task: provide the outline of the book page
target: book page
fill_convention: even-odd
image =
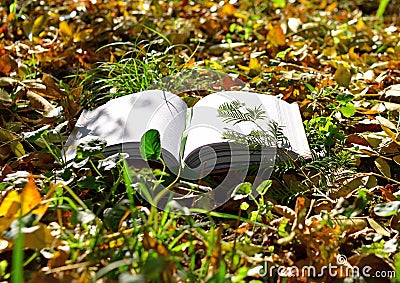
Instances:
[[[260,106],[267,112],[267,116],[273,119],[277,117],[276,110],[276,98],[272,96],[268,96],[262,101],[260,100],[259,95],[252,93],[240,91],[226,91],[208,95],[195,104],[193,108],[193,115],[188,128],[188,137],[186,143],[184,155],[184,159],[193,151],[205,145],[216,143],[227,142],[227,140],[223,138],[223,134],[226,130],[226,128],[232,129],[244,134],[248,134],[257,128],[252,122],[244,122],[234,125],[231,123],[225,123],[218,115],[218,109],[221,104],[238,100],[245,103],[246,107],[252,108]],[[259,125],[264,129],[268,129],[269,118],[260,121]],[[265,105],[269,106],[270,110],[265,107]]]
[[[120,144],[131,143],[139,143],[142,136],[148,129],[157,129],[160,133],[162,147],[178,159],[181,138],[185,125],[187,107],[181,98],[171,93],[158,90],[150,90],[114,99],[99,107],[91,111],[84,111],[77,122],[74,129],[69,138],[66,145],[68,148],[66,152],[67,160],[73,158],[76,147],[83,138],[90,136],[99,136],[104,138],[107,142],[107,146]]]
[[[252,108],[260,106],[266,111],[267,118],[256,122],[266,131],[268,131],[268,126],[271,120],[277,121],[278,125],[283,126],[283,132],[290,142],[285,147],[301,155],[306,155],[309,151],[308,143],[305,134],[299,110],[297,104],[290,104],[284,101],[278,99],[274,96],[240,91],[227,91],[209,95],[199,101],[193,108],[193,117],[187,130],[188,136],[185,147],[184,160],[193,152],[204,146],[217,143],[223,143],[228,141],[222,137],[227,128],[237,131],[243,134],[248,134],[253,130],[257,129],[253,123],[249,122],[242,122],[235,125],[232,123],[225,123],[218,115],[218,108],[222,103],[229,102],[236,100],[245,103],[245,107]]]

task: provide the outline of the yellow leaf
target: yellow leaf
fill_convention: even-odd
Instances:
[[[59,25],[60,32],[61,36],[68,40],[69,39],[73,38],[73,31],[70,25],[65,21],[61,21]]]
[[[270,42],[272,46],[276,47],[285,45],[286,43],[286,37],[282,28],[280,25],[273,26],[270,24],[268,28],[269,31],[266,38],[268,42]]]
[[[25,248],[36,249],[40,250],[46,247],[47,247],[53,242],[54,238],[51,234],[49,229],[44,224],[40,223],[38,225],[39,227],[31,233],[24,233],[25,242],[24,244]]]
[[[337,56],[337,51],[335,47],[327,47],[329,48],[325,48],[322,53],[324,53],[322,54],[330,58],[333,58]]]
[[[18,213],[20,206],[20,201],[18,193],[15,191],[9,191],[6,196],[3,200],[0,205],[0,234],[9,228],[11,224],[18,215],[17,213]]]
[[[36,185],[32,176],[30,176],[29,180],[26,184],[20,196],[22,215],[24,215],[31,211],[33,209],[40,203],[42,199],[39,191]],[[32,213],[34,213],[33,210]]]
[[[341,64],[342,65],[339,65],[334,75],[334,79],[337,81],[338,85],[344,87],[348,87],[351,81],[351,75],[352,77],[350,70],[349,70]]]
[[[43,28],[47,21],[49,15],[45,14],[40,16],[36,19],[35,19],[34,23],[33,23],[31,32],[33,36],[37,36],[43,29]]]
[[[250,58],[249,69],[249,75],[253,76],[257,76],[262,70],[262,66],[259,62],[257,58]]]
[[[232,4],[228,3],[224,5],[221,10],[221,14],[225,16],[229,16],[233,14],[234,14],[234,13],[236,9]]]
[[[1,203],[0,208],[0,219],[1,217],[10,218],[12,217],[18,212],[19,208],[19,204],[20,200],[17,192],[15,191],[9,191],[6,196]]]
[[[400,137],[393,131],[397,131],[395,125],[387,119],[383,117],[379,116],[375,117],[378,121],[380,125],[383,130],[396,144],[400,145]]]
[[[10,144],[10,146],[12,151],[17,157],[21,157],[25,155],[25,151],[23,146],[20,142],[16,141],[15,141]]]
[[[391,177],[391,174],[390,167],[386,161],[381,157],[378,157],[374,162],[380,172],[385,176],[389,178]]]

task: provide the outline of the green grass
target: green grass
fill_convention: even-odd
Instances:
[[[114,62],[100,62],[98,67],[87,74],[83,74],[84,78],[82,82],[90,92],[83,104],[85,106],[94,107],[92,106],[102,104],[112,98],[123,96],[129,94],[146,90],[155,83],[161,82],[162,78],[176,73],[180,70],[188,58],[181,58],[177,52],[183,48],[187,48],[186,46],[172,45],[164,36],[153,42],[149,42],[145,41],[137,43],[119,42],[102,47],[99,51],[108,48],[119,48],[127,51]]]

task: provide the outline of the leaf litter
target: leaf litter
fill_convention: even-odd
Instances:
[[[351,1],[202,1],[198,3],[186,1],[101,1],[9,1],[0,8],[0,108],[1,115],[0,144],[0,233],[0,279],[8,281],[10,276],[12,247],[20,225],[25,236],[26,281],[89,282],[94,278],[114,283],[119,279],[155,282],[189,282],[193,277],[202,282],[248,282],[261,282],[266,280],[253,269],[258,265],[298,267],[314,266],[318,271],[344,257],[349,268],[371,266],[374,270],[400,273],[398,251],[400,172],[399,124],[400,94],[400,50],[398,1],[390,1],[384,18],[375,18],[377,8]],[[138,173],[136,182],[130,183],[120,174],[122,164],[116,156],[97,167],[87,157],[101,153],[102,145],[92,145],[92,150],[81,148],[82,159],[64,167],[61,148],[82,108],[95,106],[123,91],[123,85],[97,86],[96,82],[118,77],[116,69],[98,69],[99,64],[115,64],[128,55],[137,60],[156,59],[160,77],[182,70],[203,67],[221,70],[243,81],[249,89],[278,96],[285,100],[299,103],[316,161],[308,165],[291,164],[275,174],[265,197],[271,206],[239,205],[245,199],[233,200],[223,209],[210,216],[219,226],[200,216],[191,220],[177,214],[167,221],[167,214],[150,212],[140,200],[135,200],[135,208],[126,204],[120,183],[131,189],[151,183],[145,171]],[[122,204],[112,211],[118,222],[117,232],[102,228],[102,212],[118,203]],[[319,277],[301,274],[289,282],[333,281],[334,277],[326,272]],[[181,94],[186,101],[201,99],[206,94],[197,91]],[[271,281],[284,281],[282,274],[272,273]],[[336,277],[343,278],[349,275],[339,272]],[[162,228],[154,225],[159,220]],[[252,221],[243,221],[243,215]],[[234,79],[226,83],[232,86]],[[65,122],[64,126],[51,130]]]

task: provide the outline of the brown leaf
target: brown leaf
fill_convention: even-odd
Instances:
[[[9,55],[6,54],[0,57],[0,72],[4,74],[4,75],[8,75],[14,71],[15,71],[18,65],[16,61]]]
[[[45,112],[49,112],[56,108],[48,101],[45,98],[38,94],[30,90],[27,91],[27,96],[30,102],[32,107]]]
[[[358,254],[348,258],[348,262],[353,266],[357,266],[361,272],[362,270],[366,271],[369,276],[364,276],[364,277],[368,283],[386,283],[384,282],[390,283],[391,281],[389,277],[380,277],[379,275],[386,271],[387,275],[389,271],[393,272],[394,268],[382,257],[378,255],[374,254]]]
[[[42,83],[46,86],[46,90],[44,91],[40,91],[40,95],[41,94],[44,96],[51,98],[59,98],[63,96],[65,94],[64,93],[51,77],[52,76],[46,75],[48,74],[43,74],[42,81]]]
[[[396,201],[397,199],[394,195],[391,190],[385,187],[381,186],[378,188],[380,189],[382,193],[382,197],[388,202],[392,201]]]
[[[378,157],[374,162],[379,171],[385,176],[389,178],[391,177],[391,172],[389,164],[381,157]]]
[[[286,206],[280,205],[274,205],[274,208],[275,212],[293,221],[296,219],[296,212],[292,209]]]

